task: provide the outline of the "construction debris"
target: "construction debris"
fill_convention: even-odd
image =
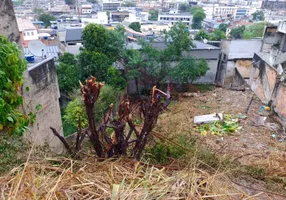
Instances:
[[[194,122],[195,124],[210,123],[217,121],[222,121],[223,119],[223,114],[221,113],[216,113],[207,115],[195,116],[194,118]]]

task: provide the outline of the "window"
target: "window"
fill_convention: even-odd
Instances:
[[[30,32],[27,32],[27,36],[30,36]]]
[[[32,30],[31,35],[34,36],[34,32]]]
[[[27,33],[23,32],[23,36],[26,36],[26,34]]]

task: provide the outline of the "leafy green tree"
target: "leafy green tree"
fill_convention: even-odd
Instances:
[[[61,92],[67,94],[71,94],[74,90],[74,89],[78,87],[78,82],[80,79],[77,66],[77,61],[74,55],[69,53],[65,53],[64,55],[59,58],[59,64],[57,67],[57,74],[58,78],[59,88]]]
[[[43,9],[40,9],[36,8],[32,11],[35,13],[39,15],[44,13]]]
[[[226,31],[229,26],[230,25],[226,24],[222,23],[223,24],[220,24],[218,29],[224,32],[225,34],[226,32]]]
[[[129,26],[129,28],[133,29],[134,31],[141,32],[141,24],[138,22],[132,22]]]
[[[82,101],[80,97],[76,97],[75,99],[69,102],[64,112],[63,121],[64,125],[65,123],[64,130],[64,135],[67,136],[73,134],[77,129],[77,127],[79,119],[81,120],[81,126],[85,128],[88,124],[88,122],[85,108]],[[103,117],[110,104],[113,103],[115,106],[115,108],[118,107],[118,99],[120,95],[120,91],[117,90],[110,86],[106,85],[101,89],[101,90],[99,98],[96,103],[96,104],[94,108],[95,116],[95,120],[97,124]]]
[[[172,71],[172,78],[180,83],[185,84],[189,83],[190,80],[191,82],[191,83],[198,79],[199,77],[204,76],[209,69],[208,66],[207,61],[204,59],[197,59],[193,57],[186,57],[188,58],[183,58],[179,63]]]
[[[50,14],[43,13],[39,15],[38,19],[39,21],[43,21],[46,28],[47,27],[51,25],[50,21],[52,21],[56,20],[56,17]]]
[[[191,6],[187,3],[183,3],[179,5],[179,11],[184,12],[185,12],[189,11],[190,7]]]
[[[242,26],[235,28],[231,30],[230,35],[233,39],[242,39],[245,28],[245,26]]]
[[[246,27],[244,32],[243,33],[243,39],[248,39],[258,37],[263,37],[264,31],[264,29],[266,25],[265,23],[256,23],[258,24],[254,24]]]
[[[204,39],[205,39],[209,40],[210,38],[209,34],[208,34],[203,30],[201,30],[196,34],[195,39],[196,40],[200,40],[200,41]]]
[[[147,88],[151,88],[153,85],[157,85],[168,77],[172,78],[175,73],[173,72],[173,68],[184,59],[183,52],[188,52],[194,45],[191,38],[189,34],[186,30],[186,26],[180,22],[174,25],[166,34],[165,42],[166,48],[160,50],[155,48],[152,43],[143,41],[139,41],[141,47],[140,51],[136,50],[127,50],[125,53],[125,65],[128,78],[134,78],[135,83],[142,82]],[[137,92],[138,90],[138,86],[137,84]]]
[[[265,18],[264,13],[263,11],[257,11],[252,14],[253,20],[258,21],[264,21]]]
[[[124,7],[136,7],[136,2],[130,1],[126,1],[121,5]]]
[[[149,20],[152,21],[157,21],[158,19],[159,11],[157,10],[150,10],[149,13]]]
[[[20,134],[24,132],[29,122],[29,118],[17,109],[23,102],[22,96],[18,95],[23,82],[23,74],[26,68],[26,63],[21,57],[21,52],[15,43],[9,43],[6,37],[0,36],[0,98],[0,130],[3,130],[12,134]]]
[[[193,15],[192,24],[192,28],[195,29],[201,29],[202,27],[202,21],[205,19],[206,15],[203,9],[199,7],[194,7],[190,9],[192,10],[191,11]]]
[[[213,31],[210,35],[210,40],[215,41],[219,41],[223,39],[226,39],[225,31],[224,33],[223,31],[219,29],[215,29],[215,31]]]

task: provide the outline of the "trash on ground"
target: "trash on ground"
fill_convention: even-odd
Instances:
[[[241,113],[240,113],[236,116],[240,119],[246,119],[247,117],[248,116]]]
[[[181,95],[184,97],[196,97],[200,96],[200,93],[198,93],[186,92]]]
[[[255,123],[254,121],[255,125],[256,126],[265,126],[265,121],[267,117],[260,116],[256,116],[255,119]]]
[[[223,120],[223,114],[221,113],[216,113],[207,115],[195,116],[194,118],[194,122],[195,124],[210,123],[217,121],[219,121]]]
[[[208,134],[221,136],[225,134],[230,134],[240,129],[238,122],[238,118],[233,115],[227,114],[225,114],[223,120],[218,121],[218,120],[208,124],[203,124],[199,126],[198,126],[196,130],[204,136],[205,136]]]

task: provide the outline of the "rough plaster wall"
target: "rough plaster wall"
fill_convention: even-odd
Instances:
[[[276,81],[277,73],[274,69],[270,67],[266,64],[265,67],[266,65],[266,74],[268,82],[269,88],[269,93],[271,94],[270,99],[272,95],[272,93],[273,93]]]
[[[211,84],[215,83],[216,74],[217,72],[218,60],[207,60],[209,69],[205,75],[205,76],[202,77],[195,81],[195,83],[211,83]]]
[[[267,103],[263,88],[261,78],[260,80],[260,76],[251,86],[252,91],[255,93],[264,104],[268,104],[268,101]]]
[[[0,3],[0,35],[3,35],[7,37],[9,41],[13,41],[19,44],[20,46],[20,37],[18,29],[18,27],[14,11],[13,5],[11,0],[1,0]]]
[[[61,134],[63,133],[61,117],[59,102],[59,91],[56,73],[56,68],[53,59],[47,59],[44,63],[40,65],[29,71],[26,71],[24,75],[25,76],[25,80],[23,88],[30,87],[30,92],[24,91],[23,95],[25,112],[27,113],[32,112],[36,112],[36,105],[41,104],[43,108],[37,112],[36,119],[35,123],[29,127],[29,131],[25,135],[30,141],[35,142],[36,145],[43,145],[47,143],[53,151],[59,153],[63,152],[63,146],[59,139],[55,137],[49,127],[53,127]]]
[[[235,75],[235,62],[233,61],[227,61],[226,72],[225,76],[224,85],[227,86],[231,83],[233,78]]]
[[[245,78],[250,78],[250,76],[253,64],[252,66],[252,60],[237,60],[235,64],[235,66],[239,72],[242,77]],[[258,70],[257,70],[254,76],[254,78],[257,78],[258,76]]]
[[[286,94],[286,87],[282,82],[279,86],[278,91],[277,89],[277,94],[276,98],[273,103],[273,107],[275,112],[277,113],[280,118],[283,125],[286,126],[286,108],[285,104]]]

